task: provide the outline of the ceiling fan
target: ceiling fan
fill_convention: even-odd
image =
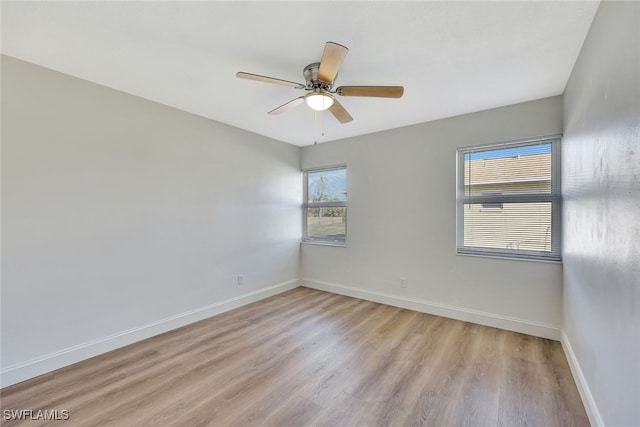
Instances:
[[[237,72],[236,77],[263,82],[282,85],[298,89],[305,89],[308,93],[292,100],[268,112],[271,115],[277,115],[306,102],[309,107],[317,111],[329,110],[339,122],[346,123],[354,120],[351,116],[337,100],[334,95],[368,97],[401,98],[405,89],[401,86],[341,86],[333,90],[334,82],[341,64],[348,52],[348,48],[333,42],[327,42],[320,62],[307,65],[302,72],[307,84],[302,84],[285,80],[244,72]]]

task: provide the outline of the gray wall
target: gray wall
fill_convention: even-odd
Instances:
[[[208,315],[267,293],[265,289],[276,286],[273,292],[298,285],[299,261],[301,182],[298,148],[33,65],[2,56],[2,356],[3,384],[10,383]],[[245,274],[245,286],[237,286],[237,274]]]
[[[562,264],[456,255],[456,148],[466,146],[562,133],[562,98],[554,97],[535,101],[304,148],[302,152],[302,168],[345,163],[348,169],[348,244],[345,248],[302,244],[302,283],[315,287],[520,331],[560,339]],[[406,288],[400,288],[400,277],[408,279]]]
[[[640,426],[640,2],[607,2],[601,4],[567,86],[564,98],[564,134],[562,163],[564,211],[563,223],[564,239],[564,324],[569,353],[579,367],[578,377],[583,379],[583,398],[591,409],[591,419],[609,426]]]

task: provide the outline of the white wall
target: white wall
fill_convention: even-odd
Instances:
[[[2,385],[13,383],[75,361],[285,289],[298,285],[301,187],[299,148],[269,139],[33,65],[2,56]],[[237,273],[245,274],[245,286],[239,287],[235,282]]]
[[[456,255],[455,227],[456,189],[456,147],[562,133],[562,98],[555,97],[535,101],[304,148],[302,152],[302,168],[345,163],[348,169],[348,244],[345,248],[304,244],[302,248],[302,278],[306,285],[453,317],[557,339],[560,337],[562,264],[461,256]],[[408,288],[400,288],[400,276],[408,279]]]
[[[640,2],[605,2],[601,3],[567,86],[564,98],[563,188],[564,208],[563,226],[564,236],[564,343],[593,425],[640,426]]]

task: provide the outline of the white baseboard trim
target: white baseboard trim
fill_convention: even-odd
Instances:
[[[151,337],[210,317],[297,287],[301,284],[298,278],[275,285],[257,290],[229,299],[204,306],[133,328],[70,347],[7,367],[0,370],[0,387],[5,387],[55,370],[89,358]]]
[[[402,296],[393,295],[379,292],[312,279],[301,279],[302,286],[376,302],[426,313],[493,327],[517,332],[558,341],[560,340],[560,329],[555,326],[527,320],[459,307]]]
[[[568,337],[564,331],[561,332],[561,343],[573,376],[575,382],[589,420],[592,427],[604,427],[604,423],[602,419],[592,394],[571,345]]]

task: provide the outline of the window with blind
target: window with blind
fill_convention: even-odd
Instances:
[[[347,181],[345,165],[330,167],[304,170],[304,225],[303,242],[342,245],[346,244]]]
[[[560,136],[530,140],[462,148],[458,149],[457,192],[457,252],[461,254],[472,254],[560,261],[560,189],[559,152]]]

